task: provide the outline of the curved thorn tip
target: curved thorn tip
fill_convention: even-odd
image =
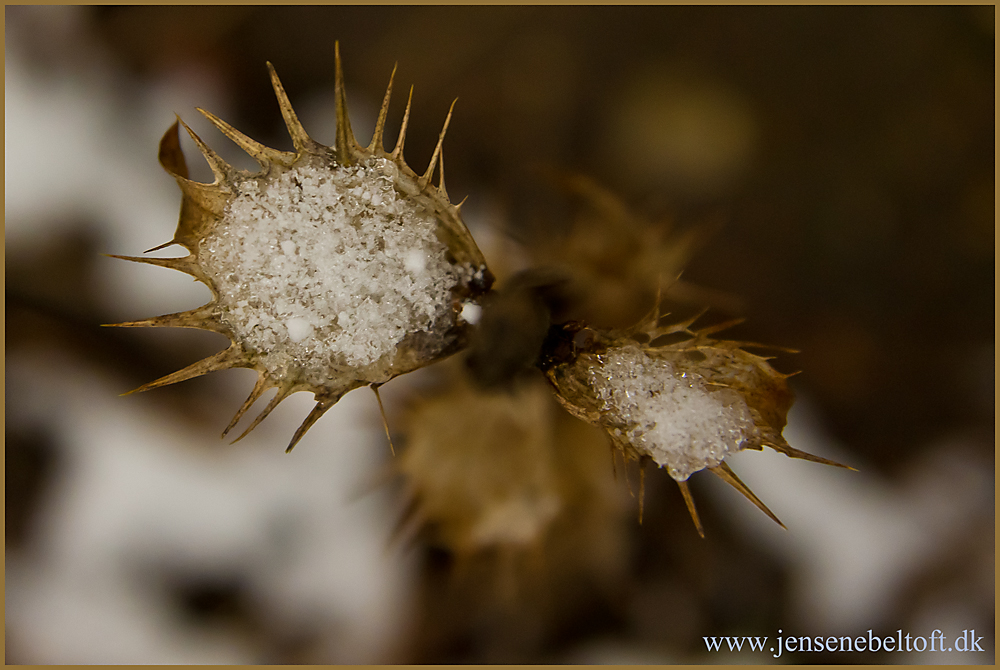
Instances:
[[[212,149],[182,120],[178,116],[178,121],[195,143],[199,150],[205,158],[214,176],[216,184],[223,183],[228,180],[228,176],[232,171],[232,167],[227,163]]]
[[[242,440],[260,424],[273,410],[277,405],[292,392],[288,387],[279,387],[278,391],[265,408],[241,434],[230,443],[234,444]]]
[[[708,469],[714,474],[737,490],[755,505],[771,519],[784,529],[788,530],[785,525],[771,511],[742,481],[735,473],[728,464],[723,461],[717,466]]]
[[[371,142],[368,148],[369,152],[380,151],[384,151],[383,140],[383,134],[393,86],[394,77],[397,71],[398,63],[394,65],[379,113]]]
[[[678,481],[677,483],[680,489],[685,502],[686,506],[698,533],[703,540],[705,537],[704,530],[699,518],[687,481]]]
[[[263,374],[259,374],[257,382],[249,395],[222,433],[220,439],[224,439],[235,426],[247,411],[267,388],[267,377]]]
[[[327,410],[335,404],[335,401],[324,400],[318,402],[303,421],[294,434],[285,450],[289,454],[306,433]]]
[[[435,166],[441,155],[443,142],[448,128],[457,99],[457,97],[452,103],[450,107],[441,131],[439,137],[437,144],[425,174],[420,179],[422,185],[426,186],[429,182],[433,173]]]
[[[279,103],[280,110],[297,153],[307,152],[313,143],[300,122],[289,100],[286,92],[272,64],[268,61],[268,67],[274,91]]]
[[[351,127],[347,108],[345,87],[338,42],[335,42],[335,99],[337,128],[336,133],[335,147],[338,158],[345,162],[349,162],[358,146]]]
[[[413,92],[415,88],[411,85],[397,141],[391,155],[394,160],[403,161],[403,148],[410,114]]]

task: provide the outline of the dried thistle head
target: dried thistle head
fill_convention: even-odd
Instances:
[[[627,460],[653,461],[677,481],[699,533],[704,534],[686,481],[693,473],[707,469],[737,489],[776,522],[782,524],[724,462],[728,456],[744,449],[760,450],[766,446],[792,457],[843,467],[838,463],[794,449],[781,436],[793,398],[786,381],[789,376],[772,369],[767,358],[748,352],[744,347],[760,347],[752,343],[713,339],[711,335],[736,323],[731,322],[696,330],[690,329],[697,317],[662,327],[657,310],[634,328],[620,331],[598,331],[575,322],[552,330],[547,347],[548,355],[542,365],[560,403],[576,417],[605,429],[613,445]]]
[[[189,255],[177,258],[121,257],[185,272],[210,287],[212,300],[198,309],[115,325],[132,327],[167,326],[205,329],[225,334],[232,342],[226,350],[135,390],[142,391],[185,380],[216,370],[241,367],[257,370],[258,382],[223,434],[232,429],[250,406],[268,389],[277,388],[276,395],[240,437],[250,432],[290,393],[310,390],[318,402],[290,440],[289,451],[320,416],[349,391],[362,385],[376,386],[447,356],[463,347],[479,301],[493,282],[483,257],[445,190],[442,147],[450,110],[426,173],[418,175],[404,162],[403,148],[411,104],[408,100],[395,149],[388,153],[381,143],[393,84],[390,80],[370,144],[365,148],[356,141],[349,122],[338,48],[335,83],[337,130],[335,145],[329,148],[312,139],[301,125],[272,66],[268,64],[275,93],[295,151],[278,151],[256,142],[212,114],[198,109],[207,119],[258,162],[260,170],[254,173],[229,166],[179,119],[160,141],[160,164],[175,177],[183,193],[179,224],[171,241],[150,251],[174,244],[184,246]],[[179,125],[183,125],[205,157],[215,177],[213,184],[191,181],[179,143]],[[437,186],[431,182],[436,166],[441,171]]]
[[[456,561],[456,574],[476,575],[472,589],[525,603],[555,589],[578,590],[570,575],[607,585],[614,583],[624,573],[628,543],[626,500],[613,478],[603,433],[563,412],[541,374],[525,378],[508,388],[486,390],[469,380],[461,363],[455,359],[442,366],[446,382],[441,389],[413,397],[401,423],[405,446],[391,462],[391,469],[399,478],[408,503],[396,533],[400,540],[418,535],[449,551]]]
[[[546,233],[544,227],[540,227],[528,251],[536,266],[548,266],[562,273],[573,284],[576,301],[572,317],[598,327],[621,327],[631,325],[646,312],[661,278],[673,279],[679,276],[705,233],[697,227],[678,232],[667,220],[651,221],[634,210],[616,194],[589,177],[575,174],[552,174],[550,179],[569,196],[575,212],[567,232],[563,234]],[[675,280],[668,287],[668,298],[678,298],[672,292],[687,285]]]
[[[461,374],[452,374],[446,391],[413,400],[404,422],[407,447],[394,459],[393,468],[403,476],[410,502],[410,521],[431,529],[437,540],[461,557],[492,548],[522,548],[540,545],[551,523],[562,510],[563,502],[559,489],[559,468],[553,453],[554,414],[551,393],[544,382],[523,384],[509,392],[484,392],[470,385]]]

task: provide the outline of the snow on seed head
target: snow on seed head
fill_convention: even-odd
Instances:
[[[590,370],[590,384],[603,404],[601,408],[608,420],[618,427],[613,430],[668,471],[675,480],[683,481],[696,471],[717,466],[729,455],[743,448],[757,433],[748,405],[737,392],[726,388],[710,389],[700,377],[690,372],[680,372],[667,360],[652,357],[635,343],[610,349],[599,357],[600,364]]]
[[[373,158],[353,167],[307,163],[266,178],[250,177],[236,184],[236,193],[221,222],[201,243],[200,260],[219,293],[220,319],[229,326],[245,348],[260,357],[269,369],[291,366],[304,370],[326,368],[330,361],[353,366],[367,366],[389,353],[409,333],[428,330],[449,308],[450,291],[459,283],[461,270],[447,262],[445,245],[434,234],[438,223],[431,213],[396,193],[391,173],[396,168],[384,158]]]

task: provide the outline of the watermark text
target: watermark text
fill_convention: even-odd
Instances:
[[[776,637],[772,639],[767,636],[710,636],[702,637],[709,652],[729,651],[734,652],[744,651],[757,652],[768,651],[775,658],[780,658],[783,653],[810,652],[947,652],[984,652],[982,642],[985,636],[977,636],[975,629],[966,629],[952,639],[937,628],[927,636],[914,636],[899,629],[892,635],[884,636],[876,635],[871,628],[865,634],[856,636],[785,636],[780,628]]]

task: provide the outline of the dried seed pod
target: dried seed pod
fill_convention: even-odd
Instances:
[[[553,587],[555,582],[573,573],[604,584],[624,572],[628,513],[620,487],[614,482],[602,432],[570,416],[559,407],[547,383],[537,373],[501,390],[485,390],[468,378],[459,360],[444,365],[445,382],[438,391],[424,392],[412,400],[400,427],[406,444],[389,466],[399,476],[408,504],[396,534],[402,540],[418,533],[454,555],[458,572],[478,570],[477,587],[524,598]]]
[[[402,476],[415,505],[411,511],[422,524],[433,524],[438,541],[462,556],[492,547],[520,547],[538,545],[563,504],[559,489],[558,467],[552,452],[554,403],[544,382],[523,384],[510,391],[484,392],[465,382],[460,375],[454,375],[446,392],[415,400],[404,421],[407,446],[395,460],[394,467]]]
[[[732,485],[780,525],[778,519],[740,480],[725,462],[726,457],[743,449],[761,449],[766,446],[790,456],[832,465],[840,464],[793,449],[781,436],[793,399],[784,375],[771,368],[767,359],[744,350],[753,343],[712,339],[711,334],[735,324],[731,322],[698,330],[689,329],[697,318],[662,327],[656,312],[639,325],[626,331],[597,331],[576,323],[553,328],[546,347],[548,354],[542,365],[559,401],[574,416],[605,429],[614,448],[619,449],[627,459],[657,463],[678,482],[697,529],[702,531],[686,481],[692,473],[707,469]]]
[[[362,385],[377,385],[440,359],[466,346],[469,315],[493,282],[485,260],[447,194],[444,179],[442,144],[451,114],[450,110],[426,173],[418,175],[404,162],[403,149],[410,106],[408,100],[396,146],[390,153],[381,144],[393,82],[391,77],[370,145],[361,147],[350,128],[338,47],[335,84],[337,127],[335,146],[327,147],[310,138],[300,123],[272,66],[267,66],[295,152],[278,151],[259,144],[207,111],[198,111],[261,165],[254,174],[228,165],[178,118],[160,143],[160,163],[176,178],[183,195],[179,224],[172,240],[159,248],[178,243],[189,252],[181,258],[121,257],[183,271],[207,285],[214,296],[208,304],[190,311],[114,325],[131,327],[164,326],[200,328],[225,334],[231,341],[230,348],[135,390],[142,391],[192,378],[214,370],[242,367],[257,370],[258,381],[222,436],[226,435],[264,391],[276,387],[277,393],[240,438],[254,428],[287,396],[298,391],[312,391],[318,403],[290,440],[289,451],[315,421],[347,392]],[[207,160],[216,178],[210,185],[191,181],[179,145],[178,124],[183,125]],[[431,183],[436,166],[441,171],[437,186]]]
[[[669,282],[669,297],[702,299],[706,296],[696,292],[692,297],[692,287],[676,279],[707,232],[702,227],[678,231],[668,220],[651,221],[635,211],[615,193],[591,179],[580,175],[553,174],[550,178],[569,198],[575,212],[567,231],[555,232],[542,226],[532,233],[532,243],[527,249],[535,266],[548,266],[564,275],[573,287],[572,318],[581,320],[593,326],[618,328],[630,325],[643,315],[661,279]]]

